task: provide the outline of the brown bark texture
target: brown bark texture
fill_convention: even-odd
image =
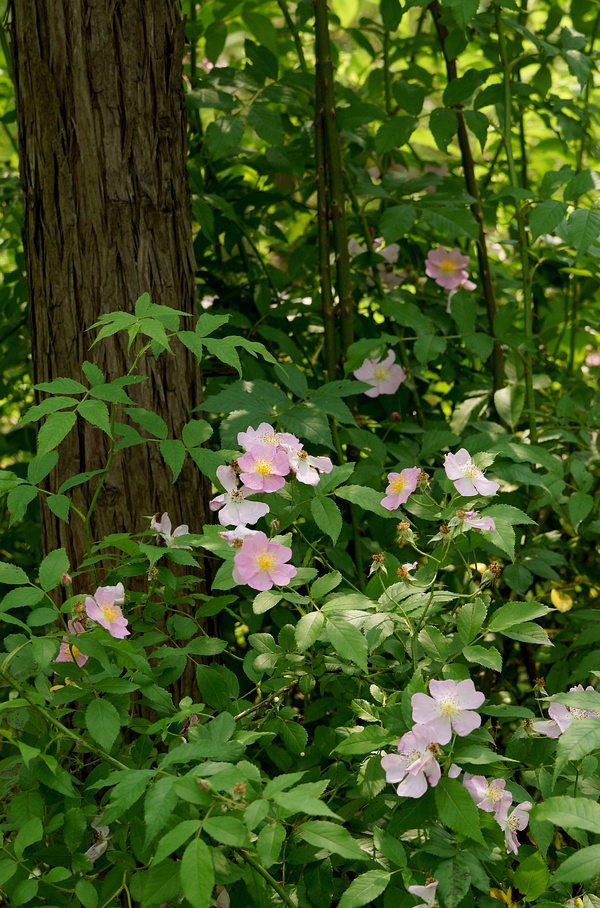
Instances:
[[[191,315],[195,313],[194,261],[186,157],[186,124],[182,80],[184,25],[177,0],[13,0],[9,9],[24,205],[24,244],[29,283],[34,379],[37,384],[61,376],[82,380],[80,365],[85,358],[99,365],[109,381],[125,374],[132,362],[123,331],[88,351],[93,335],[85,332],[101,314],[118,309],[132,312],[136,299],[147,290],[153,302],[168,305]],[[148,527],[146,516],[168,509],[174,525],[187,522],[195,532],[208,520],[208,487],[189,458],[175,486],[154,442],[130,448],[118,455],[101,493],[90,529],[93,541],[113,532],[138,532]],[[201,398],[201,376],[195,359],[178,344],[176,354],[141,360],[141,371],[150,378],[129,391],[138,404],[161,415],[176,439]],[[80,419],[76,428],[61,445],[59,465],[49,479],[53,491],[69,476],[105,465],[108,437]],[[76,518],[67,527],[42,503],[43,550],[64,546],[76,566],[84,554],[83,532]],[[93,492],[93,483],[68,492],[79,508],[85,510]]]

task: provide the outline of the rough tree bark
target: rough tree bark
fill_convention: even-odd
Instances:
[[[194,262],[186,158],[186,123],[182,83],[184,24],[177,0],[10,0],[9,12],[25,215],[23,235],[29,283],[34,382],[66,376],[81,380],[80,365],[85,358],[95,361],[111,380],[128,369],[127,336],[121,333],[88,352],[91,337],[85,330],[103,313],[117,309],[132,311],[136,299],[147,290],[153,300],[191,314],[195,312]],[[207,489],[190,461],[174,487],[155,444],[127,449],[118,459],[103,489],[91,528],[93,540],[112,532],[138,531],[148,526],[143,516],[167,509],[174,522],[199,530],[207,515]],[[151,379],[132,390],[132,398],[163,416],[175,438],[201,398],[200,374],[194,360],[182,350],[145,363]],[[50,480],[54,490],[68,476],[104,465],[107,436],[83,423],[61,446],[59,465]],[[75,521],[70,529],[42,505],[43,550],[65,546],[76,565],[84,552],[83,537]],[[75,504],[85,509],[91,491],[84,486],[72,491]]]

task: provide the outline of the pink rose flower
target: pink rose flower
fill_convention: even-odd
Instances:
[[[157,514],[151,523],[151,528],[157,532],[162,538],[168,547],[176,549],[191,549],[191,546],[176,545],[175,541],[177,537],[186,535],[190,532],[188,525],[181,525],[177,527],[172,532],[172,524],[167,512],[164,512],[157,520]]]
[[[298,439],[292,433],[277,433],[273,427],[265,423],[261,423],[256,430],[250,427],[244,432],[240,432],[237,437],[238,443],[245,451],[249,451],[254,445],[297,446],[302,447]]]
[[[55,660],[57,662],[75,662],[79,667],[83,667],[88,660],[88,656],[81,653],[77,646],[71,642],[69,637],[63,636],[59,652]],[[76,636],[84,633],[85,629],[82,623],[77,620],[73,622],[70,618],[67,623],[69,634]]]
[[[115,638],[121,639],[131,634],[127,627],[128,621],[123,615],[120,607],[116,601],[115,587],[99,587],[94,594],[94,597],[86,597],[85,606],[88,617],[102,626]]]
[[[85,852],[85,856],[93,863],[107,850],[108,843],[111,838],[109,827],[98,825],[101,821],[100,818],[96,818],[92,821],[91,826],[95,832],[95,840],[92,846]]]
[[[386,489],[386,497],[381,501],[381,505],[385,508],[390,511],[396,510],[401,504],[405,503],[410,495],[414,492],[417,487],[420,471],[420,467],[404,468],[400,473],[393,472],[387,475],[389,483]]]
[[[292,550],[278,542],[269,540],[265,533],[257,532],[254,536],[246,538],[234,558],[233,578],[236,583],[244,583],[257,590],[262,591],[269,590],[275,585],[286,586],[298,571],[294,566],[286,563],[292,558]]]
[[[446,453],[444,460],[444,467],[447,477],[453,482],[457,491],[466,498],[477,495],[490,496],[495,495],[499,488],[499,484],[485,478],[483,471],[472,462],[470,454],[462,447],[456,454]]]
[[[529,820],[529,812],[533,806],[532,802],[526,801],[517,805],[510,815],[508,815],[508,806],[504,812],[495,814],[496,820],[505,834],[506,847],[507,852],[517,854],[519,846],[517,831],[522,831],[527,827]]]
[[[466,268],[469,263],[469,257],[462,254],[458,248],[448,250],[444,247],[440,246],[434,250],[430,250],[426,258],[425,269],[427,276],[431,278],[441,287],[450,291],[455,291],[469,283]],[[467,287],[464,289],[474,289],[474,287]]]
[[[430,681],[429,686],[431,697],[423,693],[416,693],[411,697],[413,720],[417,723],[427,726],[434,735],[434,740],[439,744],[446,744],[451,740],[452,730],[459,736],[464,737],[481,725],[481,716],[472,711],[482,705],[486,695],[476,690],[472,680],[468,679],[458,682],[452,680]]]
[[[459,532],[465,532],[471,529],[480,530],[486,532],[494,532],[496,528],[494,520],[490,517],[486,516],[479,517],[479,511],[473,510],[468,511],[458,510],[456,514],[449,522],[448,526],[452,528],[456,527]]]
[[[254,492],[244,487],[238,490],[236,474],[231,466],[222,465],[217,468],[216,474],[226,491],[222,494],[218,495],[209,502],[210,509],[216,511],[220,509],[219,520],[222,526],[237,526],[256,523],[261,517],[266,515],[270,509],[266,503],[250,501],[247,500]]]
[[[567,706],[563,704],[552,702],[548,710],[550,720],[542,720],[534,721],[533,726],[534,730],[541,734],[551,738],[556,738],[566,731],[574,721],[578,721],[585,718],[596,717],[600,715],[596,712]],[[584,687],[580,684],[569,689],[569,692],[584,692]],[[594,690],[593,686],[588,686],[586,690]]]
[[[359,369],[355,370],[353,374],[359,380],[374,386],[369,390],[365,392],[366,396],[374,398],[382,394],[394,394],[402,382],[406,380],[406,375],[401,366],[395,363],[395,352],[391,349],[384,360],[376,359],[366,359]]]
[[[220,532],[218,535],[226,541],[231,546],[237,548],[241,547],[245,538],[256,535],[257,531],[241,525],[232,530]]]
[[[295,474],[298,481],[316,487],[320,480],[319,471],[325,473],[330,473],[333,468],[333,464],[330,458],[325,456],[312,456],[302,449],[288,448],[289,465],[291,469]]]
[[[284,477],[290,472],[290,466],[287,454],[275,445],[270,444],[252,445],[252,447],[237,461],[241,472],[240,477],[245,486],[255,491],[272,492],[284,487],[285,481]]]
[[[505,789],[506,781],[502,779],[489,780],[484,777],[465,773],[463,783],[473,798],[478,808],[490,813],[506,815],[513,798],[510,792]]]
[[[400,783],[396,790],[399,796],[418,798],[426,792],[428,783],[435,788],[441,777],[441,769],[437,759],[438,750],[435,733],[431,728],[416,724],[412,730],[402,736],[397,746],[398,754],[385,754],[380,763],[386,773],[386,779],[390,784]]]
[[[413,907],[416,908],[433,908],[437,906],[436,891],[439,884],[437,880],[433,879],[424,886],[417,885],[407,886],[408,892],[424,900],[425,901]]]

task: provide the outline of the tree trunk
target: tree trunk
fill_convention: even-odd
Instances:
[[[34,382],[65,376],[81,379],[80,364],[92,358],[111,380],[127,372],[127,335],[119,334],[88,352],[92,337],[85,331],[103,313],[118,309],[132,311],[136,299],[147,290],[152,300],[191,314],[195,312],[194,264],[187,174],[182,69],[184,26],[176,0],[20,0],[11,7],[11,30],[20,150],[21,179],[25,198],[24,243],[29,281]],[[169,509],[174,520],[198,529],[204,518],[198,473],[192,470],[174,487],[154,444],[125,450],[102,492],[93,525],[95,540],[111,532],[138,531],[148,525],[143,516]],[[136,388],[139,404],[162,415],[176,438],[201,398],[200,374],[194,360],[179,349],[176,358],[164,354],[157,363],[148,357],[149,380]],[[83,424],[63,445],[54,487],[70,475],[102,466],[106,450],[105,435]],[[78,563],[83,553],[83,540],[75,525],[70,529],[42,507],[44,550],[65,544]]]
[[[117,309],[132,311],[136,299],[147,290],[153,301],[195,314],[194,262],[186,155],[186,124],[182,80],[184,24],[177,0],[11,0],[9,8],[24,207],[23,236],[30,294],[33,370],[35,383],[63,376],[81,380],[80,365],[86,359],[95,362],[110,380],[123,375],[131,365],[126,333],[119,333],[88,352],[93,336],[85,332],[101,314]],[[118,456],[103,488],[91,526],[92,540],[114,532],[138,532],[148,527],[147,516],[167,509],[174,524],[187,523],[197,532],[207,520],[208,487],[189,458],[176,486],[154,443],[127,449]],[[140,405],[161,415],[176,439],[201,398],[201,380],[196,361],[180,347],[176,356],[166,355],[141,363],[149,378],[130,393]],[[108,437],[81,420],[60,447],[60,461],[48,485],[54,490],[69,476],[105,465]],[[44,553],[64,545],[75,567],[84,555],[83,531],[76,519],[70,527],[56,518],[42,501],[41,511]],[[76,505],[85,511],[94,490],[82,485],[69,493]]]

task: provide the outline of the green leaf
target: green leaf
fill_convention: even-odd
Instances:
[[[282,825],[273,823],[268,823],[261,829],[256,842],[256,846],[257,852],[263,866],[267,869],[278,860],[282,845],[286,837],[285,829]]]
[[[507,385],[494,393],[494,403],[497,411],[500,416],[514,431],[521,417],[524,408],[525,400],[525,386],[521,383]]]
[[[279,145],[283,143],[284,139],[284,131],[282,123],[281,114],[277,111],[264,104],[254,103],[247,112],[247,119],[250,126],[254,129],[258,136],[270,145]]]
[[[312,585],[310,591],[311,597],[317,601],[335,589],[342,581],[342,574],[338,571],[333,571],[316,579]]]
[[[469,69],[462,76],[449,81],[443,95],[443,103],[449,108],[467,101],[486,80],[490,70]],[[486,124],[487,130],[487,118],[485,118]]]
[[[228,156],[239,144],[242,138],[244,131],[244,122],[240,118],[228,117],[219,117],[208,125],[205,134],[205,146],[207,154],[213,161]]]
[[[326,780],[321,782],[300,784],[287,792],[280,792],[273,795],[274,802],[285,811],[286,816],[298,813],[314,816],[327,816],[337,819],[341,819],[319,798],[327,784]]]
[[[186,455],[186,449],[184,443],[177,439],[162,440],[159,444],[159,449],[164,461],[171,470],[173,477],[172,482],[176,481],[180,473],[184,463]]]
[[[378,154],[384,154],[403,147],[409,140],[418,123],[417,118],[410,116],[398,116],[382,124],[375,137],[375,149]]]
[[[203,822],[203,830],[219,842],[228,845],[242,848],[249,847],[250,843],[248,832],[242,820],[232,816],[210,816]]]
[[[546,645],[552,643],[544,630],[538,625],[532,622],[524,622],[511,628],[504,629],[501,633],[505,636],[517,641],[529,643],[537,645]]]
[[[569,857],[562,863],[554,875],[553,882],[558,883],[575,883],[580,884],[597,876],[600,865],[600,844],[596,844],[582,849]]]
[[[46,503],[50,511],[66,523],[69,523],[69,518],[71,503],[68,497],[64,495],[57,494],[46,497]]]
[[[315,611],[302,616],[295,627],[295,633],[298,651],[302,653],[312,646],[320,636],[325,620],[321,611]]]
[[[278,363],[275,367],[275,372],[278,378],[299,398],[304,398],[307,392],[308,384],[304,373],[296,366],[292,363],[283,362],[285,363]],[[339,405],[341,401],[335,401]]]
[[[546,889],[551,875],[541,854],[535,853],[523,860],[515,874],[513,880],[515,885],[523,895],[526,901],[531,902],[535,901]]]
[[[437,146],[443,153],[447,153],[449,145],[458,131],[458,120],[455,112],[447,108],[437,108],[432,111],[430,117],[429,126],[435,142]]]
[[[502,632],[512,629],[515,625],[531,621],[536,618],[541,617],[552,611],[549,607],[539,603],[522,601],[524,602],[512,602],[499,608],[492,616],[488,625],[488,630],[496,632]]]
[[[40,602],[44,597],[43,591],[37,587],[29,586],[25,587],[21,586],[9,591],[2,599],[0,605],[0,612],[8,611],[13,608],[30,607]],[[6,583],[2,578],[2,571],[0,571],[0,583]]]
[[[444,234],[450,238],[469,237],[476,240],[478,233],[478,228],[471,211],[465,208],[459,209],[445,209],[438,208],[434,210],[430,209],[423,209],[423,220],[432,227],[434,231]]]
[[[27,471],[27,479],[33,485],[38,485],[51,471],[55,467],[58,460],[58,452],[52,451],[47,454],[34,457],[29,463]]]
[[[194,908],[209,908],[212,900],[212,892],[214,885],[214,872],[211,852],[205,843],[200,839],[196,839],[187,846],[181,861],[180,870],[181,885],[186,898]]]
[[[457,779],[442,778],[435,790],[435,798],[440,818],[443,823],[455,832],[466,836],[485,845],[480,827],[477,808],[471,796],[461,783]]]
[[[254,599],[252,608],[255,614],[261,614],[265,613],[278,604],[282,598],[281,594],[276,591],[265,591],[258,594]]]
[[[454,18],[458,26],[464,30],[478,11],[479,5],[479,0],[442,0],[442,6],[451,9]]]
[[[557,743],[557,752],[554,776],[557,777],[559,773],[569,761],[576,761],[600,748],[600,724],[596,717],[588,717],[572,723],[560,736]]]
[[[36,487],[25,484],[22,484],[11,490],[7,496],[6,507],[10,515],[9,526],[12,526],[25,515],[29,504],[38,497],[38,491]]]
[[[119,732],[120,724],[119,713],[109,700],[96,698],[87,707],[85,713],[85,724],[93,738],[107,751],[111,749]]]
[[[402,16],[402,9],[399,0],[381,0],[380,11],[385,30],[389,32],[393,32],[397,30]]]
[[[583,209],[577,209],[570,214],[565,234],[568,242],[573,246],[577,253],[577,257],[580,258],[596,240],[600,234],[600,212],[595,210]]]
[[[82,370],[89,383],[92,387],[99,384],[103,384],[105,381],[104,375],[97,365],[87,361],[82,363]]]
[[[213,432],[212,428],[206,420],[197,420],[193,419],[184,426],[182,433],[182,438],[184,445],[188,448],[198,447],[208,440],[212,436]]]
[[[350,884],[343,894],[338,906],[338,908],[360,908],[369,904],[385,891],[391,879],[391,874],[382,870],[376,869],[359,875]]]
[[[381,506],[381,502],[384,496],[382,492],[366,487],[358,485],[348,485],[335,490],[336,497],[346,500],[358,505],[365,510],[370,511],[384,518],[392,518],[398,520],[398,512],[392,513]]]
[[[29,579],[26,573],[19,567],[5,562],[0,562],[0,584],[10,585],[15,586],[29,583]]]
[[[44,424],[38,432],[38,456],[45,454],[57,447],[75,425],[77,417],[75,412],[70,411],[68,412],[59,412],[49,415]]]
[[[471,876],[468,864],[462,854],[457,854],[455,857],[438,865],[436,869],[436,876],[439,881],[439,889],[442,896],[444,905],[448,908],[455,908],[462,900],[470,889],[471,883]]]
[[[145,797],[144,810],[144,819],[146,834],[146,845],[153,841],[168,820],[178,802],[178,796],[173,790],[175,779],[171,777],[163,777],[155,780],[149,788]]]
[[[494,504],[486,507],[481,513],[496,519],[499,518],[511,525],[537,525],[535,520],[531,518],[520,509],[510,505],[502,504]]]
[[[541,821],[547,821],[564,829],[570,828],[588,831],[600,835],[600,804],[588,798],[578,797],[559,796],[548,799],[535,806],[532,816]]]
[[[487,609],[483,600],[479,597],[459,608],[457,620],[457,628],[460,639],[466,645],[472,642],[478,634],[482,627],[487,613]]]
[[[315,820],[304,823],[297,830],[300,837],[318,849],[324,849],[330,853],[335,853],[349,860],[369,860],[369,856],[363,852],[358,844],[344,827],[328,821]]]
[[[463,656],[471,663],[489,668],[500,673],[502,669],[502,657],[498,650],[494,647],[486,647],[479,645],[470,645],[463,649]]]
[[[379,226],[381,233],[387,244],[394,243],[408,233],[413,226],[416,219],[416,211],[414,207],[410,205],[393,205],[385,210],[381,216]]]
[[[97,400],[86,399],[79,404],[76,411],[88,422],[94,426],[99,428],[112,438],[112,432],[110,424],[110,414],[107,406],[103,401]]]
[[[66,394],[66,395],[86,393],[87,390],[85,386],[79,382],[69,378],[58,378],[50,382],[41,383],[34,386],[36,390],[54,394]]]
[[[368,647],[366,639],[359,629],[341,616],[332,616],[327,619],[326,626],[326,632],[337,655],[356,664],[366,672],[368,665]]]
[[[314,498],[311,502],[310,506],[312,515],[318,527],[330,537],[335,545],[339,537],[342,527],[342,516],[339,508],[331,498]]]
[[[593,496],[583,492],[574,492],[569,497],[567,505],[568,507],[569,517],[575,531],[577,531],[581,523],[585,520],[592,510],[594,504],[594,500]]]
[[[164,420],[156,414],[141,407],[125,408],[125,412],[131,420],[155,437],[161,439],[166,439],[168,435],[168,428]]]
[[[142,896],[139,903],[144,908],[156,908],[163,904],[173,904],[172,900],[179,896],[182,888],[184,875],[183,864],[172,861],[164,861],[157,865],[152,865],[149,870],[142,874]],[[204,902],[203,908],[210,903]]]
[[[426,334],[418,337],[414,344],[414,351],[418,361],[424,365],[435,359],[440,355],[445,352],[447,344],[445,338],[436,335]]]
[[[153,866],[159,863],[175,851],[200,829],[200,821],[196,819],[192,820],[185,820],[162,836],[157,846],[155,854],[153,858]]]
[[[62,548],[49,553],[40,564],[39,575],[40,587],[46,592],[55,588],[60,584],[63,574],[68,573],[70,565],[68,557],[64,548]]]
[[[547,199],[534,207],[531,211],[529,217],[529,225],[531,232],[533,242],[542,235],[552,233],[561,223],[565,217],[567,212],[567,207],[565,203],[557,200]]]
[[[13,846],[16,857],[20,860],[24,852],[27,847],[40,841],[43,836],[43,829],[40,817],[32,817],[20,828],[14,841]]]
[[[476,110],[465,110],[463,113],[466,123],[470,131],[474,134],[478,141],[482,152],[484,151],[487,141],[490,123],[486,115]]]
[[[83,908],[97,908],[98,902],[98,893],[95,887],[90,881],[83,879],[79,879],[76,884],[75,889],[75,894]]]
[[[345,756],[357,755],[361,756],[388,746],[394,740],[394,736],[377,725],[368,725],[346,736],[335,748],[335,752]]]

